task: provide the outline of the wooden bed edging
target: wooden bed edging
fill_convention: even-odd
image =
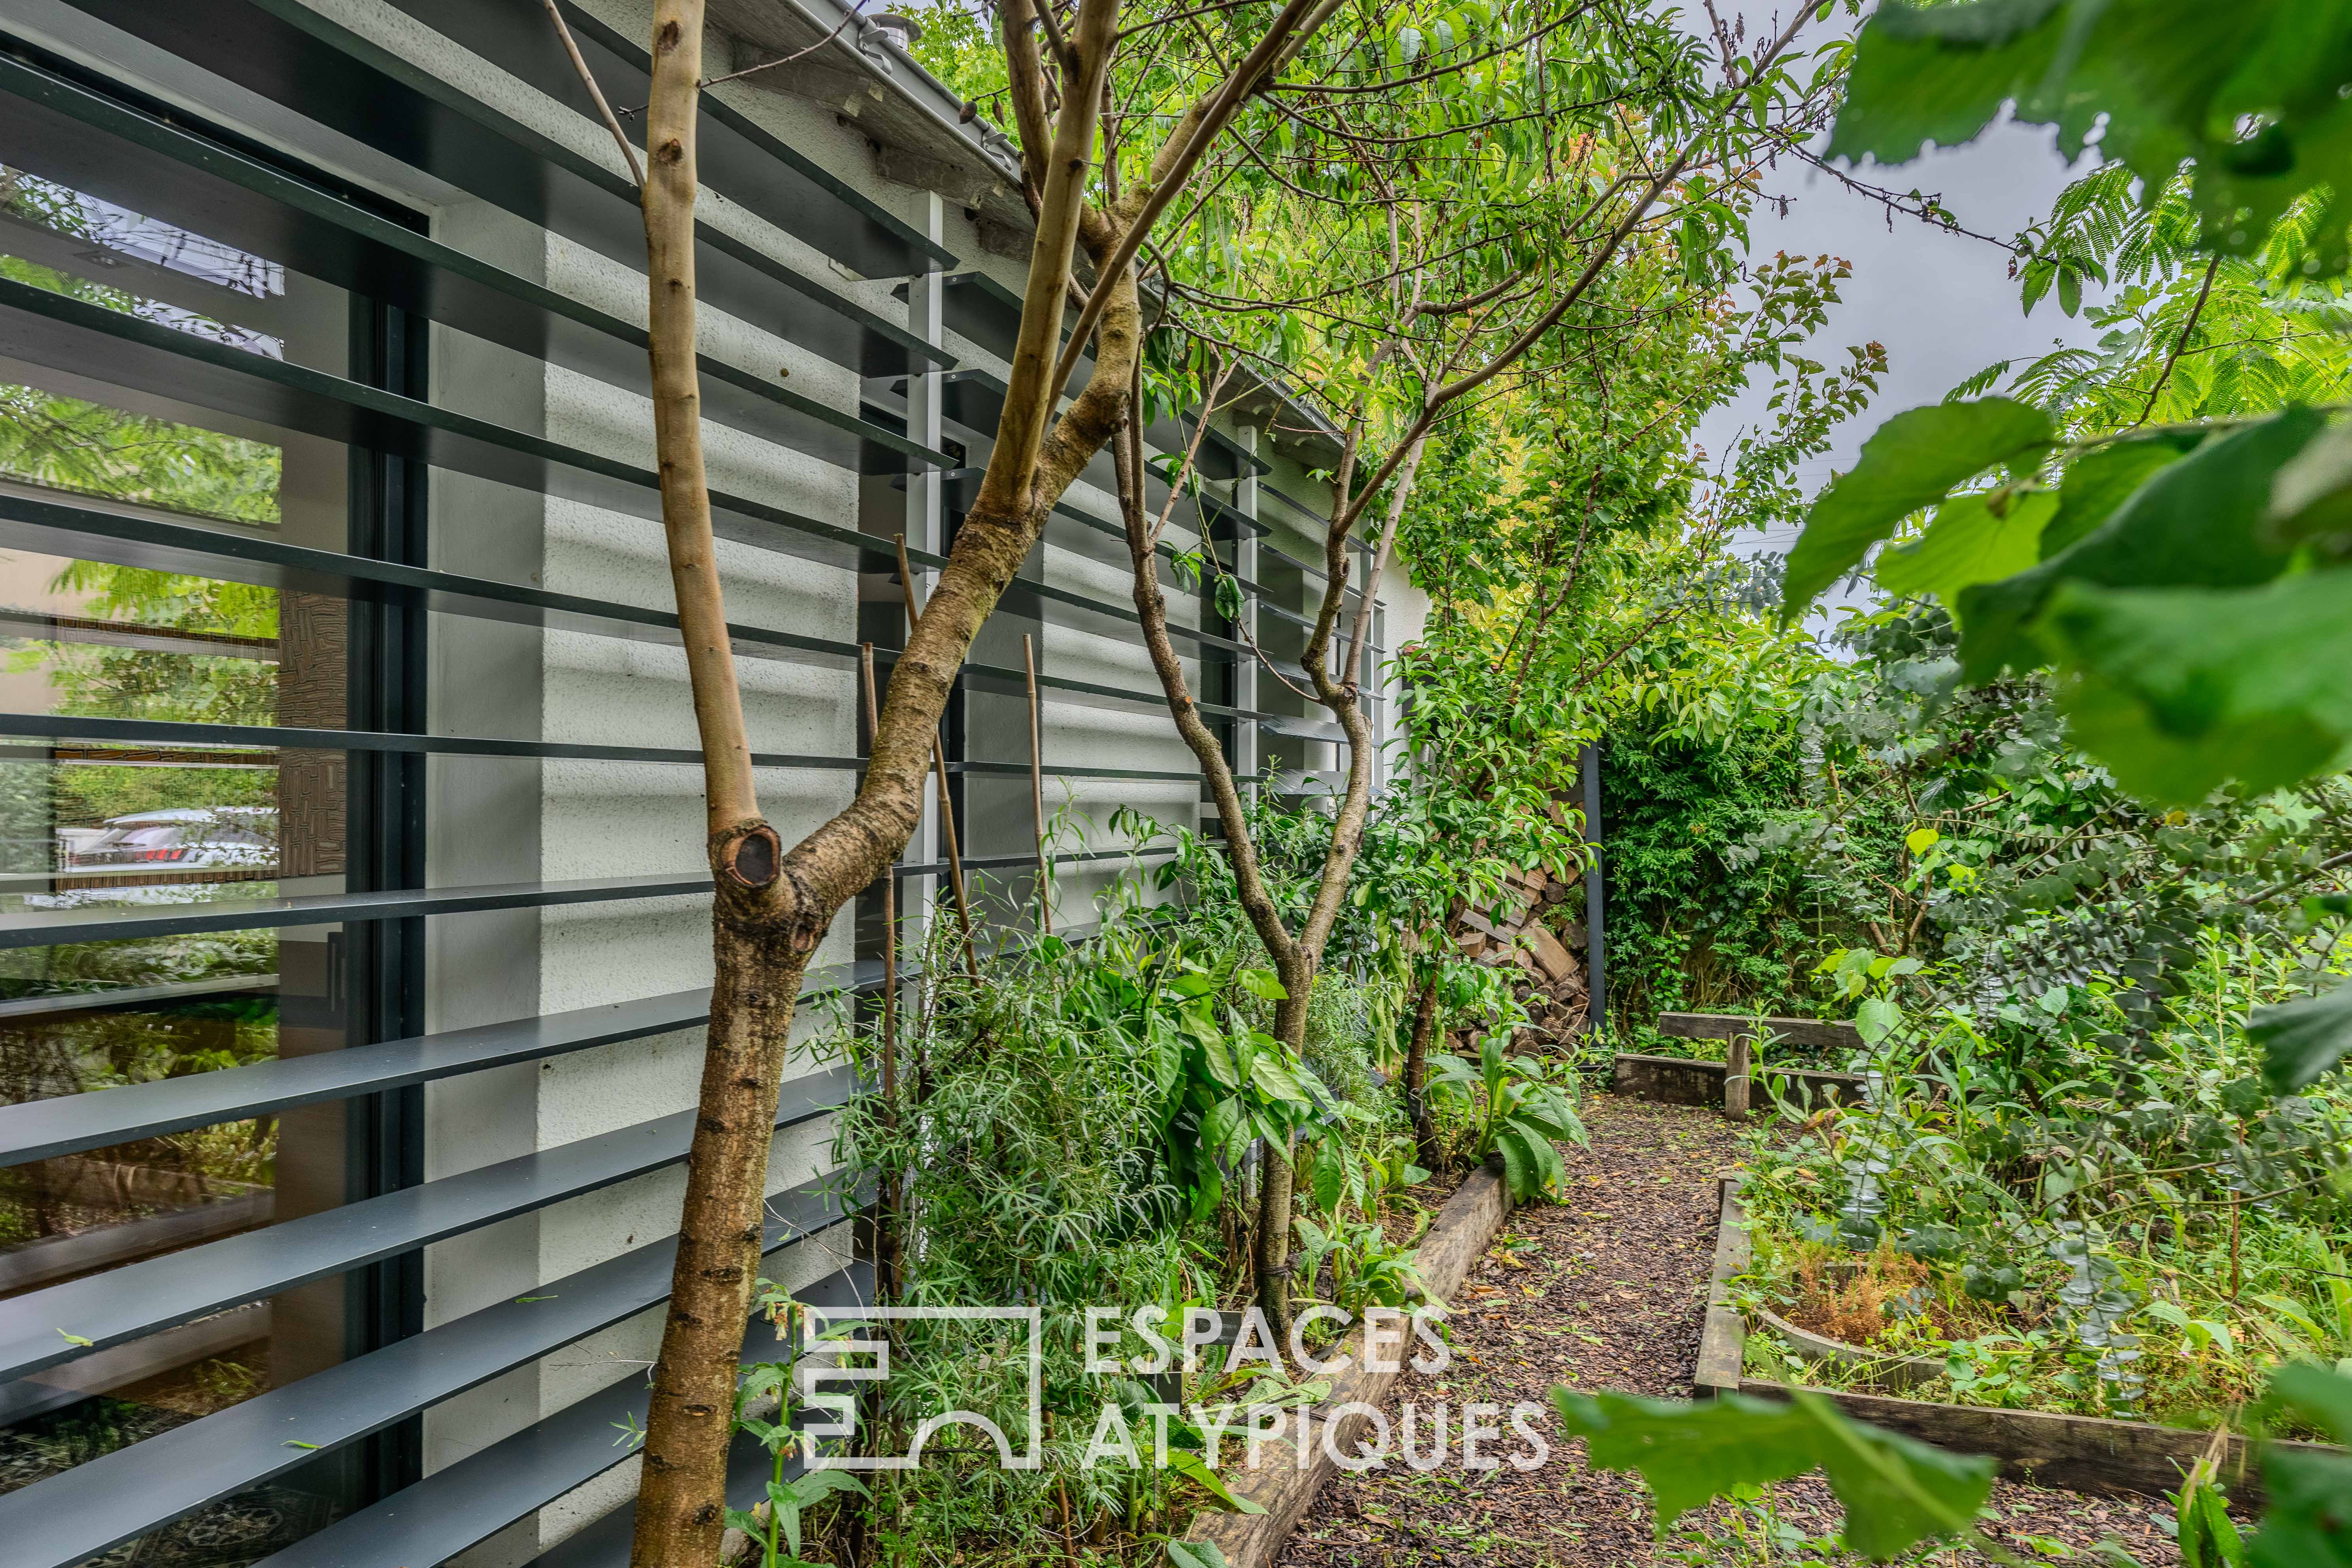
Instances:
[[[1232,1568],[1266,1568],[1337,1467],[1328,1451],[1350,1452],[1365,1419],[1350,1415],[1325,1445],[1326,1410],[1351,1402],[1380,1407],[1401,1373],[1372,1371],[1362,1363],[1360,1326],[1337,1347],[1353,1356],[1349,1369],[1332,1377],[1330,1394],[1311,1419],[1312,1458],[1304,1468],[1297,1464],[1295,1447],[1284,1438],[1266,1441],[1255,1471],[1239,1463],[1222,1466],[1219,1473],[1233,1491],[1266,1510],[1254,1516],[1203,1509],[1183,1539],[1216,1544]],[[1416,1253],[1416,1268],[1430,1295],[1443,1301],[1452,1298],[1500,1228],[1511,1206],[1498,1171],[1490,1167],[1474,1172],[1446,1202]],[[1399,1363],[1414,1353],[1409,1341]]]
[[[1638,1100],[1727,1110],[1728,1064],[1622,1052],[1613,1058],[1612,1092]],[[1858,1075],[1812,1070],[1781,1069],[1766,1067],[1754,1075],[1784,1080],[1783,1093],[1802,1104],[1820,1105],[1860,1101],[1865,1080]]]
[[[2091,1493],[2162,1496],[2178,1489],[2184,1473],[2208,1449],[2210,1433],[2116,1419],[1937,1403],[1869,1393],[1811,1388],[1853,1417],[1953,1452],[1992,1456],[2003,1477]],[[1785,1401],[1793,1391],[1790,1385],[1741,1375],[1746,1324],[1729,1306],[1727,1281],[1749,1265],[1751,1247],[1734,1177],[1723,1181],[1715,1272],[1694,1384],[1701,1399],[1727,1391]],[[2231,1434],[2220,1466],[2220,1481],[2239,1505],[2257,1506],[2263,1495],[2256,1458],[2261,1444]],[[2316,1453],[2343,1454],[2329,1445],[2274,1439],[2275,1447]]]
[[[1785,1342],[1790,1354],[1798,1360],[1837,1364],[1859,1370],[1874,1388],[1888,1391],[1920,1385],[1944,1373],[1947,1365],[1942,1358],[1874,1352],[1867,1348],[1811,1332],[1759,1306],[1755,1310],[1764,1326]]]
[[[1720,1106],[1730,1120],[1746,1120],[1752,1107],[1755,1050],[1765,1036],[1800,1046],[1858,1049],[1863,1043],[1856,1026],[1849,1022],[1728,1015],[1666,1013],[1657,1016],[1656,1032],[1673,1037],[1727,1041],[1727,1060],[1721,1064],[1686,1061],[1683,1058],[1626,1054],[1615,1058],[1614,1091],[1630,1097],[1707,1107]],[[1865,1081],[1857,1075],[1832,1072],[1784,1070],[1774,1074],[1805,1108],[1862,1100]]]

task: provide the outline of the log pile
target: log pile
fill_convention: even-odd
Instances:
[[[1563,881],[1539,868],[1511,873],[1498,906],[1490,913],[1466,910],[1456,916],[1452,931],[1462,954],[1481,964],[1514,966],[1520,971],[1512,990],[1528,1007],[1533,1026],[1519,1046],[1558,1046],[1584,1028],[1587,1008],[1583,886],[1581,880]],[[1475,1052],[1475,1044],[1465,1037],[1454,1039],[1452,1049]]]

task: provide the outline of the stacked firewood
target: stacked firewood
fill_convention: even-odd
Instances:
[[[1556,879],[1538,868],[1510,874],[1503,897],[1491,914],[1466,910],[1456,915],[1453,928],[1456,944],[1465,956],[1479,963],[1515,966],[1519,972],[1512,990],[1528,1007],[1532,1026],[1516,1045],[1521,1048],[1557,1046],[1583,1029],[1587,1009],[1583,882]],[[1452,1043],[1455,1050],[1475,1049],[1473,1041],[1462,1037]]]

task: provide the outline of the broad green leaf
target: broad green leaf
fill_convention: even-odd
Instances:
[[[1865,1044],[1874,1044],[1887,1037],[1902,1021],[1902,1010],[1897,1004],[1885,998],[1873,997],[1864,1000],[1858,1005],[1855,1022],[1857,1031]]]
[[[2176,1536],[2181,1550],[2184,1568],[2230,1568],[2245,1561],[2240,1532],[2230,1519],[2221,1494],[2209,1483],[2185,1488],[2178,1496],[2176,1513]]]
[[[2047,559],[2097,529],[2130,495],[2157,472],[2182,458],[2205,437],[2203,432],[2169,431],[2103,444],[2079,456],[2068,466],[2060,485],[2058,511],[2041,534],[2039,558]]]
[[[2259,1568],[2352,1568],[2352,1458],[2341,1455],[2271,1449],[2262,1462],[2269,1498],[2261,1532],[2251,1544],[2248,1557]],[[2273,1377],[2265,1403],[2273,1411],[2284,1406],[2304,1421],[2326,1432],[2339,1444],[2352,1440],[2352,1379],[2305,1363],[2284,1367]]]
[[[1922,827],[1912,830],[1906,836],[1905,844],[1908,852],[1915,856],[1921,855],[1940,841],[1941,836],[1937,830],[1931,827]]]
[[[2317,186],[2352,193],[2352,110],[2336,90],[2352,79],[2352,8],[2337,0],[2133,0],[2104,5],[2062,0],[1990,0],[1925,6],[1885,0],[1859,36],[1847,91],[1827,151],[1831,156],[1899,163],[1917,156],[1929,142],[1947,148],[1974,139],[2010,103],[2020,121],[2056,126],[2059,153],[2071,162],[2097,128],[2099,156],[2127,164],[2152,202],[2188,158],[2196,162],[2191,195],[2205,243],[2242,255],[2259,247],[2275,221],[2297,197]],[[2316,269],[2339,272],[2347,264],[2344,220],[2333,211],[2317,218]]]
[[[2283,787],[2328,767],[2352,739],[2352,571],[2305,574],[2257,588],[2114,590],[2067,583],[2034,629],[2072,679],[2063,695],[2075,740],[2133,793],[2158,803],[2191,805],[2232,778],[2255,792]]]
[[[1183,1450],[1171,1450],[1168,1467],[1207,1490],[1231,1510],[1245,1514],[1263,1514],[1265,1510],[1262,1505],[1234,1493],[1223,1479],[1198,1457]]]
[[[1196,1542],[1170,1540],[1165,1544],[1167,1556],[1173,1568],[1229,1568],[1229,1563],[1218,1544],[1212,1541]]]
[[[2273,1377],[2265,1397],[2269,1406],[2288,1408],[2304,1420],[2324,1431],[2337,1444],[2352,1444],[2352,1378],[2304,1363],[2283,1367]]]
[[[2352,1048],[2352,982],[2321,994],[2285,1004],[2254,1008],[2245,1027],[2245,1034],[2262,1047],[2263,1083],[2274,1096],[2285,1096],[2324,1078]]]
[[[1566,1169],[1549,1128],[1522,1117],[1511,1117],[1506,1119],[1498,1143],[1507,1150],[1516,1140],[1526,1160],[1528,1183],[1524,1197],[1556,1194],[1566,1177]]]
[[[1251,1067],[1252,1082],[1260,1093],[1271,1100],[1294,1103],[1306,1102],[1307,1097],[1297,1079],[1274,1051],[1261,1051],[1254,1058]]]
[[[1310,1173],[1313,1196],[1318,1208],[1328,1214],[1336,1214],[1346,1191],[1346,1171],[1343,1152],[1337,1138],[1327,1135],[1318,1142]]]
[[[2341,532],[2352,526],[2352,425],[2338,423],[2319,433],[2295,458],[2278,470],[2272,494],[2272,516],[2281,539],[2298,540]]]
[[[1782,615],[1792,618],[1865,555],[1871,546],[1887,538],[1905,516],[1944,499],[1952,487],[1996,464],[2038,456],[2053,440],[2053,426],[2042,411],[2009,399],[1997,397],[1918,407],[1890,418],[1864,445],[1856,468],[1838,478],[1816,500],[1788,563]]]
[[[2283,571],[2288,558],[2271,540],[2266,516],[2273,475],[2305,446],[2321,421],[2309,410],[2292,410],[2214,440],[2152,475],[2095,530],[2063,551],[2011,578],[1966,589],[1961,595],[1963,673],[1971,682],[1990,679],[2006,668],[2031,668],[2042,661],[2042,650],[2027,630],[2062,582],[2073,581],[2113,587],[2241,587],[2267,582]]]
[[[1503,1162],[1505,1184],[1515,1202],[1525,1202],[1536,1193],[1538,1179],[1532,1157],[1523,1142],[1521,1134],[1517,1128],[1506,1124],[1496,1134],[1496,1148]]]
[[[2261,1531],[2248,1547],[2248,1561],[2257,1568],[2352,1568],[2352,1460],[2338,1456],[2294,1451],[2273,1451],[2264,1458],[2263,1472],[2269,1499]]]
[[[1182,1077],[1183,1037],[1161,1018],[1154,1018],[1150,1028],[1156,1084],[1162,1095],[1172,1089]]]
[[[1264,1000],[1279,1001],[1287,999],[1288,994],[1273,971],[1260,968],[1244,968],[1237,973],[1236,978],[1244,989],[1253,995]]]
[[[1243,1109],[1237,1098],[1227,1097],[1220,1100],[1202,1117],[1201,1122],[1201,1145],[1211,1153],[1221,1152],[1232,1143],[1241,1131],[1244,1120]]]
[[[823,1468],[807,1471],[792,1484],[803,1506],[810,1506],[836,1492],[853,1492],[860,1496],[871,1496],[866,1485],[852,1472],[839,1469]]]
[[[2059,509],[2059,497],[2044,490],[2010,498],[1999,515],[1991,510],[1988,494],[1972,494],[1954,498],[1940,507],[1924,537],[1915,543],[1887,550],[1876,561],[1877,582],[1889,592],[1908,595],[1931,594],[1955,613],[1960,590],[1977,584],[1999,580],[2031,567],[2041,558],[2040,539]]]
[[[1687,1405],[1607,1394],[1587,1398],[1555,1388],[1553,1397],[1568,1432],[1588,1438],[1590,1460],[1598,1468],[1638,1470],[1655,1496],[1661,1526],[1742,1486],[1772,1482],[1822,1468],[1846,1513],[1845,1544],[1874,1562],[1885,1562],[1926,1540],[1948,1537],[1971,1526],[1990,1494],[1994,1476],[1993,1460],[1957,1456],[1848,1420],[1818,1394],[1799,1392],[1789,1405],[1728,1394],[1705,1405]]]

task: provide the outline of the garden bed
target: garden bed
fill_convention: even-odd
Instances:
[[[1234,1492],[1265,1510],[1257,1514],[1202,1510],[1185,1539],[1217,1545],[1231,1568],[1259,1568],[1271,1562],[1326,1482],[1339,1470],[1329,1452],[1349,1452],[1367,1423],[1362,1415],[1343,1415],[1336,1432],[1326,1437],[1333,1411],[1352,1402],[1379,1406],[1402,1371],[1375,1371],[1364,1363],[1360,1326],[1322,1355],[1349,1354],[1350,1367],[1332,1378],[1330,1394],[1313,1409],[1309,1459],[1301,1466],[1292,1443],[1271,1442],[1255,1470],[1235,1467],[1224,1478]],[[1447,1201],[1416,1250],[1416,1270],[1431,1298],[1449,1302],[1504,1223],[1510,1205],[1497,1167],[1472,1172]]]
[[[1454,1365],[1436,1375],[1405,1370],[1384,1405],[1393,1419],[1399,1401],[1547,1401],[1553,1386],[1685,1397],[1702,1336],[1702,1299],[1719,1226],[1716,1176],[1737,1162],[1738,1132],[1717,1114],[1600,1094],[1584,1108],[1592,1146],[1567,1151],[1568,1202],[1517,1209],[1461,1288],[1452,1325]],[[1548,1464],[1532,1471],[1417,1473],[1402,1466],[1330,1479],[1275,1560],[1278,1568],[1411,1568],[1474,1563],[1480,1568],[1615,1568],[1688,1561],[1685,1552],[1713,1550],[1722,1563],[1757,1562],[1753,1542],[1769,1515],[1774,1562],[1796,1560],[1790,1539],[1822,1560],[1844,1562],[1826,1542],[1837,1532],[1842,1511],[1819,1474],[1773,1485],[1759,1500],[1721,1504],[1687,1515],[1663,1542],[1654,1540],[1650,1494],[1633,1475],[1586,1468],[1580,1444],[1555,1445]],[[2021,1553],[2069,1552],[2088,1562],[2100,1541],[2115,1540],[2152,1568],[2180,1561],[2143,1505],[2121,1505],[2001,1480],[1979,1528]],[[1964,1552],[1934,1560],[1977,1568],[1987,1560]]]
[[[1621,1052],[1612,1058],[1612,1091],[1626,1098],[1662,1103],[1717,1109],[1726,1106],[1727,1063]],[[1859,1075],[1818,1070],[1767,1068],[1757,1069],[1757,1077],[1778,1088],[1784,1096],[1799,1105],[1845,1103],[1860,1100],[1865,1080]]]
[[[1956,1452],[1989,1455],[2000,1462],[2002,1475],[2084,1492],[2162,1496],[2179,1488],[2182,1477],[2215,1439],[2207,1432],[2105,1417],[1899,1398],[1884,1393],[1851,1389],[1812,1388],[1853,1416]],[[1727,1391],[1776,1399],[1790,1396],[1790,1384],[1745,1375],[1747,1324],[1732,1303],[1731,1282],[1750,1266],[1751,1241],[1734,1181],[1722,1184],[1719,1223],[1706,1329],[1694,1382],[1702,1398]],[[2261,1490],[2253,1440],[2233,1433],[2224,1437],[2219,1479],[2242,1503],[2258,1500]],[[1891,1360],[1858,1345],[1831,1343],[1864,1368]],[[2317,1452],[2338,1452],[2324,1445],[2290,1442],[2289,1447]]]

